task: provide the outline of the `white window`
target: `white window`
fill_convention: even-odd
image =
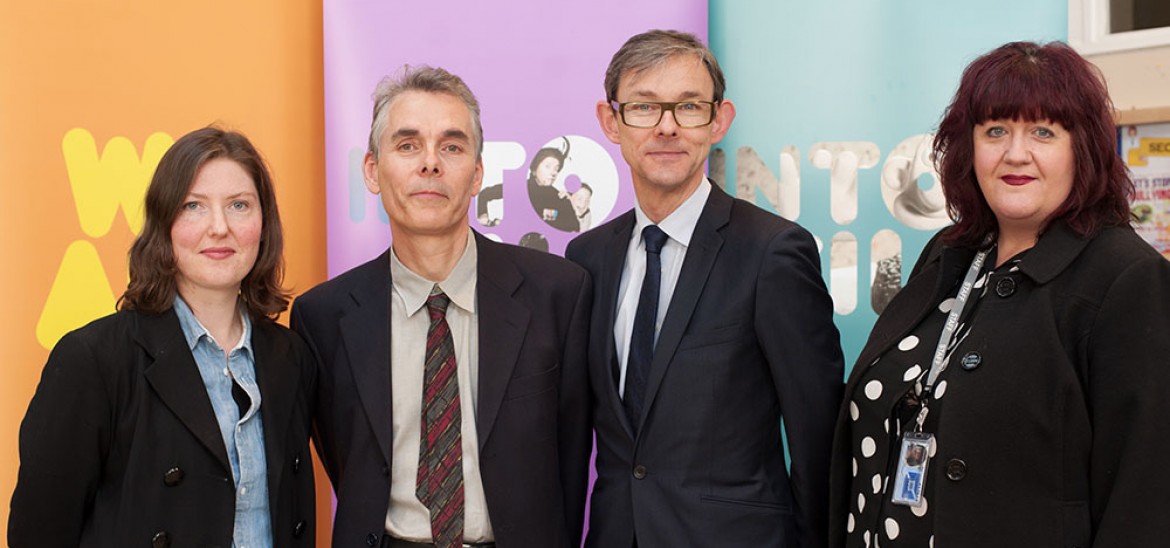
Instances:
[[[1170,1],[1164,0],[1069,0],[1069,41],[1072,46],[1085,55],[1170,45]]]

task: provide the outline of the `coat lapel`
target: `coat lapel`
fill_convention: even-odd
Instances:
[[[860,376],[860,372],[871,365],[910,333],[941,300],[944,294],[950,291],[956,280],[963,276],[974,254],[972,250],[943,248],[939,242],[923,251],[926,256],[920,271],[913,274],[906,285],[884,311],[872,330],[866,345],[851,373],[845,393],[850,394]],[[929,342],[931,349],[937,343],[937,339]],[[873,341],[883,341],[882,345],[873,345]]]
[[[391,410],[392,400],[390,365],[391,348],[390,315],[390,293],[391,281],[389,249],[371,263],[361,277],[354,282],[350,295],[355,305],[339,322],[343,341],[359,396],[386,462],[391,462],[392,430]]]
[[[228,476],[233,475],[217,420],[201,376],[176,315],[173,309],[159,315],[138,314],[137,341],[154,360],[145,370],[144,375],[159,398],[179,419],[219,462]]]
[[[479,346],[479,373],[476,429],[481,450],[490,436],[529,325],[530,313],[526,306],[512,297],[523,281],[523,276],[497,244],[476,233],[475,240],[477,247],[477,295],[476,312],[478,316]]]
[[[265,320],[253,320],[252,347],[255,353],[254,365],[262,400],[260,409],[265,431],[264,439],[271,508],[276,508],[284,469],[283,462],[287,452],[286,441],[295,402],[298,396],[301,377],[300,364],[293,361],[287,339],[276,334],[277,327]]]
[[[618,392],[620,369],[613,333],[613,327],[615,323],[619,287],[630,240],[636,220],[633,210],[616,219],[604,247],[599,279],[595,280],[596,288],[594,295],[601,300],[594,324],[601,326],[593,331],[598,341],[589,343],[601,345],[600,355],[604,361],[601,365],[605,370],[605,386],[599,395],[617,416],[622,418],[622,424],[630,438],[634,439],[634,431],[627,418]]]
[[[712,189],[692,236],[667,313],[659,332],[649,374],[642,421],[643,423],[653,404],[657,392],[687,327],[724,241],[719,232],[729,221],[733,199],[713,185]]]

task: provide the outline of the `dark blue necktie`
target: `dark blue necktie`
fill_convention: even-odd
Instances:
[[[643,410],[648,374],[654,350],[656,324],[658,313],[658,303],[661,284],[661,259],[660,252],[668,237],[657,225],[649,225],[643,229],[642,236],[646,252],[646,269],[640,293],[631,335],[628,359],[626,365],[626,379],[623,398],[623,407],[635,431],[637,431]]]

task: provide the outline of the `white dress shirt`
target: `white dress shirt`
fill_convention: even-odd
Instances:
[[[424,378],[426,341],[430,320],[425,304],[435,283],[416,274],[403,265],[391,251],[392,294],[391,311],[391,364],[393,444],[390,506],[387,513],[385,527],[390,536],[414,542],[432,542],[429,511],[415,496],[420,447],[422,398]],[[494,539],[480,475],[476,415],[478,379],[478,318],[476,312],[477,249],[470,230],[465,251],[446,280],[437,283],[450,299],[446,317],[454,343],[460,400],[463,480],[464,484],[464,542],[486,542]]]
[[[711,192],[710,182],[704,179],[692,194],[680,206],[657,225],[669,237],[661,250],[661,280],[658,309],[655,325],[655,341],[668,310],[695,227]],[[637,203],[634,208],[636,221],[628,247],[619,287],[616,316],[613,333],[619,366],[619,394],[624,395],[626,372],[630,342],[636,311],[647,264],[645,248],[642,238],[642,231],[647,226],[653,224]]]

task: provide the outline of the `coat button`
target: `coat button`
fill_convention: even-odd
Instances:
[[[298,473],[301,460],[300,455],[298,454],[294,456],[292,464],[292,470],[294,474]]]
[[[293,534],[294,538],[299,538],[305,531],[307,527],[307,523],[305,520],[301,520],[296,523],[294,527]]]
[[[383,466],[382,469],[382,473],[385,477],[389,477],[390,475],[390,470],[388,466]]]
[[[371,547],[375,546],[379,543],[380,537],[373,533],[369,533],[366,538],[366,544]]]
[[[962,459],[954,458],[947,461],[945,468],[947,478],[953,481],[960,481],[965,478],[967,471],[967,465]]]
[[[645,478],[647,474],[647,470],[645,466],[641,465],[636,465],[633,470],[633,477],[640,480]]]
[[[159,531],[161,532],[156,533],[152,539],[152,548],[168,548],[171,544],[168,533],[164,531]]]
[[[1012,277],[1003,277],[997,282],[995,290],[997,295],[1002,298],[1006,298],[1014,294],[1016,287],[1016,283]]]
[[[961,366],[964,370],[971,371],[979,367],[982,359],[980,353],[973,351],[965,353],[960,362]]]
[[[185,473],[180,467],[173,467],[166,472],[164,476],[164,485],[172,487],[178,485],[185,478]]]

